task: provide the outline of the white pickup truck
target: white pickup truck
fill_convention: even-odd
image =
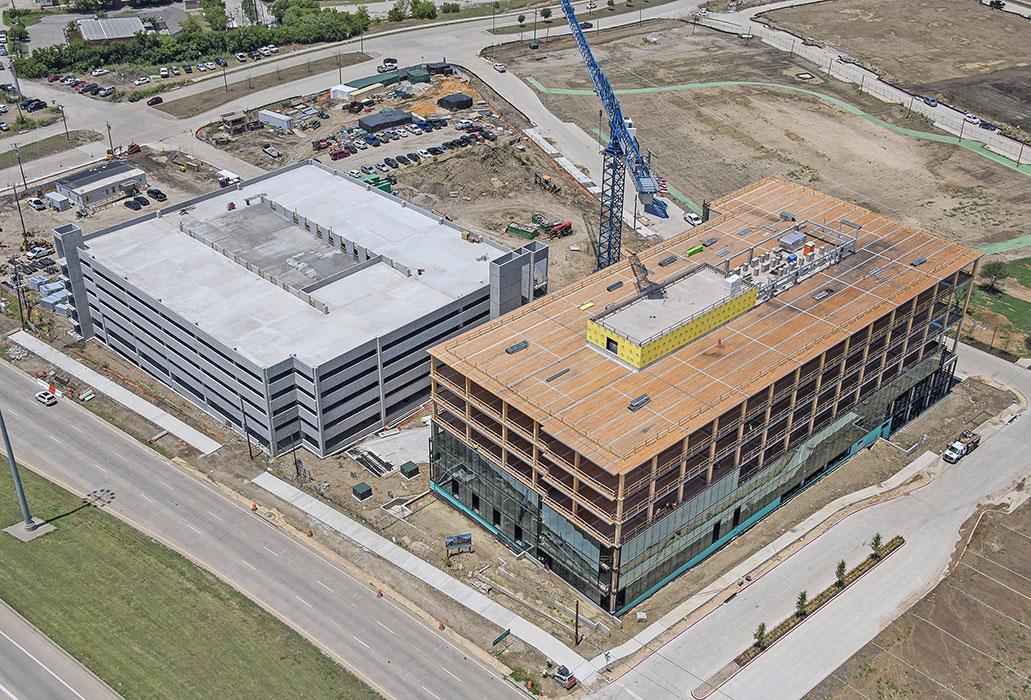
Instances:
[[[948,449],[942,454],[943,459],[949,463],[954,464],[967,454],[975,449],[979,444],[981,438],[980,434],[968,431],[964,431],[959,437],[959,439],[950,445]]]

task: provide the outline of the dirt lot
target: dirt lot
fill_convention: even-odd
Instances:
[[[649,91],[620,95],[624,113],[633,117],[642,146],[654,152],[658,169],[673,186],[698,203],[774,174],[797,180],[874,210],[937,231],[950,238],[975,245],[1009,239],[1024,231],[1031,209],[1031,184],[1027,177],[952,145],[916,139],[841,108],[818,95],[839,99],[881,121],[926,132],[933,129],[925,119],[857,92],[854,87],[832,80],[799,80],[797,73],[814,72],[814,67],[754,40],[745,40],[676,22],[653,22],[591,36],[595,53],[616,89],[645,88]],[[498,58],[524,79],[533,78],[548,88],[575,88],[576,94],[541,93],[544,104],[562,118],[574,121],[590,132],[598,127],[598,106],[579,55],[570,39],[551,40],[536,52],[514,45],[498,51]],[[756,81],[765,85],[697,85],[717,81]]]
[[[995,11],[977,2],[952,2],[945,4],[931,0],[900,3],[889,0],[837,0],[774,11],[763,15],[772,25],[838,48],[878,71],[888,80],[920,94],[933,94],[964,110],[988,116],[994,121],[1011,124],[1031,133],[1031,52],[1031,23],[1011,13]]]
[[[949,574],[939,585],[806,696],[811,699],[851,700],[861,698],[1026,698],[1031,688],[1027,673],[1031,649],[1027,632],[1031,619],[1026,593],[1031,575],[1031,560],[1027,556],[1031,527],[1031,504],[1026,502],[1012,513],[989,510],[980,519],[968,547],[960,549]],[[979,521],[975,515],[968,527]]]

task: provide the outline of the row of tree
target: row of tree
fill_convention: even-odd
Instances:
[[[363,5],[354,12],[341,12],[320,8],[315,0],[277,0],[271,9],[281,24],[273,27],[254,25],[209,32],[198,19],[191,17],[184,22],[182,32],[174,37],[156,34],[140,34],[128,41],[97,44],[81,41],[35,49],[30,55],[16,59],[18,73],[25,77],[36,78],[58,73],[89,70],[98,66],[124,64],[159,65],[196,60],[204,57],[254,51],[264,45],[310,44],[343,40],[366,31],[372,21]],[[222,0],[204,0],[219,4],[223,17],[225,12]]]
[[[438,9],[435,3],[431,0],[395,0],[394,4],[388,12],[387,16],[387,20],[391,22],[399,22],[407,18],[422,19],[433,19],[437,17]]]
[[[802,590],[796,598],[796,617],[801,618],[806,617],[809,611],[809,602],[807,590]],[[753,635],[755,646],[760,650],[765,649],[769,642],[767,634],[767,627],[765,623],[760,623]],[[835,584],[840,590],[846,586],[847,564],[843,559],[836,564],[835,575]],[[881,533],[876,533],[872,539],[870,545],[872,551],[870,557],[875,560],[880,559],[883,554],[883,543]]]

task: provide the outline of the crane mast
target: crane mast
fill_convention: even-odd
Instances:
[[[656,196],[660,192],[659,179],[652,170],[649,154],[642,154],[631,122],[624,117],[618,100],[607,78],[597,62],[576,17],[570,0],[560,0],[566,18],[608,120],[609,128],[609,141],[603,152],[603,164],[600,221],[597,256],[597,268],[601,269],[619,261],[621,256],[621,240],[625,177],[628,168],[639,200],[648,213],[664,218],[668,216],[665,203]]]

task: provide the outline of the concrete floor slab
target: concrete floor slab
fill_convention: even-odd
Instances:
[[[33,518],[34,528],[30,530],[26,528],[24,522],[20,521],[2,530],[22,542],[30,542],[57,529],[54,525],[38,518]]]

